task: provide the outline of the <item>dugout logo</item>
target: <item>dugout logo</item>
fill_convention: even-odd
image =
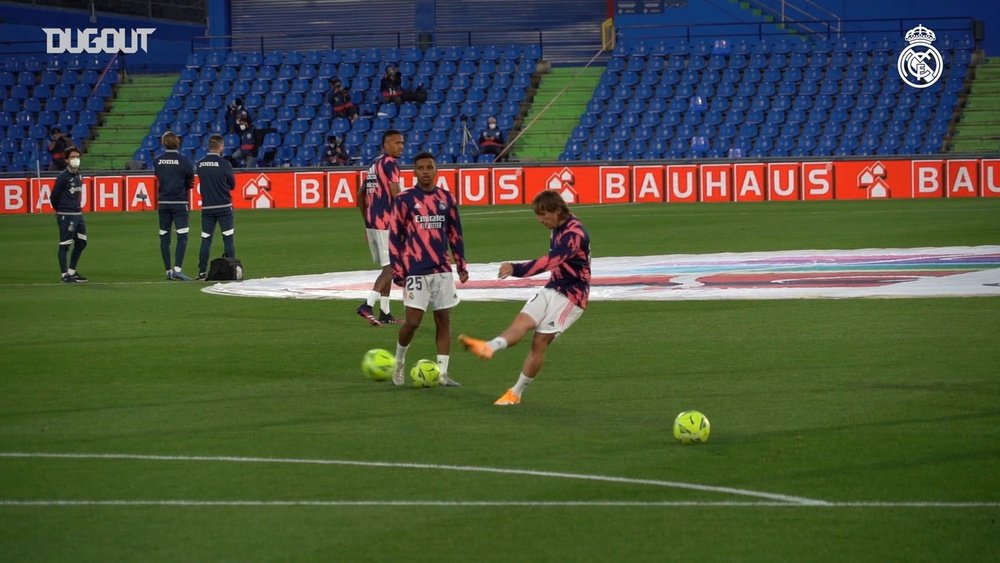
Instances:
[[[920,25],[907,31],[904,38],[909,44],[900,54],[897,61],[897,70],[902,80],[908,85],[915,88],[926,88],[935,84],[942,75],[944,66],[942,55],[932,44],[937,38],[933,31]]]
[[[69,28],[42,28],[46,35],[46,54],[52,54],[71,53],[76,54],[82,53],[95,54],[103,53],[110,54],[120,53],[127,54],[133,54],[139,51],[147,52],[148,39],[157,28],[138,28],[134,29],[116,28],[106,28],[102,29],[92,28],[74,30]]]

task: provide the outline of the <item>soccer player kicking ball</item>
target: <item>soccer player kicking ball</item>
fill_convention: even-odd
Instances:
[[[437,363],[440,369],[440,383],[445,386],[460,385],[448,376],[451,343],[450,320],[450,309],[459,303],[448,254],[449,246],[454,257],[460,282],[464,284],[469,278],[464,252],[463,234],[457,204],[451,193],[435,185],[437,171],[434,154],[424,152],[415,157],[414,168],[417,184],[415,188],[401,192],[393,200],[393,221],[390,231],[389,246],[393,283],[404,287],[405,321],[399,331],[396,352],[396,368],[392,377],[394,385],[400,386],[405,383],[405,355],[428,307],[433,307],[436,330]]]
[[[504,262],[499,268],[499,278],[503,279],[511,275],[522,278],[533,276],[545,271],[550,271],[549,283],[527,302],[507,329],[489,342],[462,335],[458,339],[470,352],[483,359],[490,359],[495,352],[515,345],[530,331],[534,331],[531,347],[515,385],[496,401],[494,405],[518,405],[525,389],[534,379],[543,366],[546,350],[555,338],[570,327],[583,313],[588,301],[591,275],[590,238],[585,226],[573,215],[560,194],[551,190],[544,190],[533,199],[532,207],[540,223],[551,230],[550,249],[547,255],[532,261],[516,263]]]

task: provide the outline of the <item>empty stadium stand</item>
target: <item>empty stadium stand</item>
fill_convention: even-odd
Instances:
[[[560,90],[567,76],[585,75],[570,67],[545,76],[536,91],[543,48],[537,44],[497,45],[271,51],[198,50],[191,54],[183,71],[159,94],[155,86],[135,96],[119,86],[117,68],[106,55],[10,56],[0,59],[0,171],[14,172],[47,168],[46,136],[53,125],[68,131],[98,167],[121,168],[127,158],[150,164],[164,131],[172,130],[184,138],[183,151],[193,158],[203,157],[208,134],[225,133],[225,106],[235,97],[243,98],[257,128],[271,128],[260,150],[263,166],[319,166],[326,136],[342,136],[355,165],[368,162],[379,153],[382,132],[391,128],[406,133],[405,164],[423,149],[435,152],[443,163],[489,162],[490,156],[479,157],[467,133],[474,137],[492,115],[510,138]],[[903,85],[896,71],[896,57],[905,44],[901,37],[867,37],[807,40],[790,34],[751,39],[646,40],[618,44],[598,73],[593,93],[580,92],[576,113],[550,111],[563,121],[525,136],[516,147],[527,159],[608,160],[811,157],[934,154],[949,150],[996,150],[992,133],[1000,72],[986,62],[977,73],[975,43],[968,35],[941,36],[935,45],[948,62],[938,83],[920,90]],[[388,64],[401,69],[406,89],[419,82],[428,88],[426,103],[381,104],[378,80]],[[349,88],[362,116],[355,121],[334,117],[327,99],[330,79],[337,77]],[[227,137],[227,147],[236,147],[235,136]],[[561,148],[549,153],[547,143]]]
[[[7,56],[0,60],[0,97],[3,101],[0,110],[0,171],[34,171],[38,166],[44,171],[51,162],[47,147],[50,128],[57,127],[69,135],[78,146],[84,146],[90,138],[119,78],[114,62],[105,74],[111,57],[90,55],[56,55],[42,56],[26,55],[22,56]]]
[[[587,108],[566,144],[560,160],[672,159],[691,158],[931,154],[941,152],[961,94],[967,87],[966,79],[975,44],[970,37],[943,38],[937,46],[950,63],[938,83],[923,89],[904,87],[895,69],[896,55],[905,45],[902,38],[867,38],[814,41],[785,36],[757,41],[739,40],[663,41],[643,42],[617,46]]]

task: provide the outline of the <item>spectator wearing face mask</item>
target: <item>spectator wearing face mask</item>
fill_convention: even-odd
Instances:
[[[237,130],[236,132],[239,136],[239,145],[237,149],[233,151],[232,158],[243,167],[249,168],[253,168],[257,166],[257,150],[259,144],[254,130],[247,120],[240,118],[237,123]]]
[[[496,118],[491,116],[487,122],[487,129],[481,132],[478,140],[479,154],[492,154],[496,160],[506,160],[506,153],[501,159],[499,155],[503,152],[506,142],[504,134],[498,127]]]
[[[236,98],[226,109],[225,118],[227,126],[227,132],[231,134],[238,132],[238,125],[241,117],[248,125],[251,121],[249,113],[245,107],[241,98]]]

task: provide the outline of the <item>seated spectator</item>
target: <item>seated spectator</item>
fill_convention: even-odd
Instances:
[[[324,165],[331,166],[347,166],[349,162],[349,156],[341,140],[336,135],[332,135],[327,138],[327,142],[324,153]]]
[[[349,90],[342,87],[342,83],[340,79],[333,79],[331,82],[331,91],[329,95],[329,101],[332,107],[334,117],[347,118],[353,123],[356,120],[358,113],[357,109],[351,99],[351,94]]]
[[[410,88],[403,88],[402,84],[403,84],[402,76],[400,71],[395,71],[395,77],[396,83],[400,85],[400,89],[402,93],[402,101],[406,102],[407,101],[422,103],[426,102],[428,96],[426,86],[421,78],[418,77],[412,84]]]
[[[232,152],[232,158],[240,167],[253,168],[257,166],[257,150],[260,144],[254,130],[245,117],[237,117],[237,133],[240,139],[238,148]]]
[[[402,97],[403,91],[397,74],[393,66],[387,66],[385,74],[380,81],[380,89],[384,103],[394,103],[398,105],[402,102]]]
[[[499,157],[504,148],[506,143],[504,135],[502,131],[498,129],[496,117],[490,116],[487,122],[487,129],[480,134],[478,141],[479,154],[493,154],[496,160],[507,160],[506,152],[502,158]]]
[[[50,131],[50,141],[48,148],[52,161],[48,169],[50,171],[61,171],[66,169],[67,165],[66,158],[66,154],[70,148],[75,148],[71,139],[63,134],[60,128],[56,127]]]
[[[251,124],[251,120],[248,111],[244,105],[242,98],[236,98],[226,109],[225,117],[228,133],[238,133],[238,121],[240,117],[243,117],[247,124]]]

